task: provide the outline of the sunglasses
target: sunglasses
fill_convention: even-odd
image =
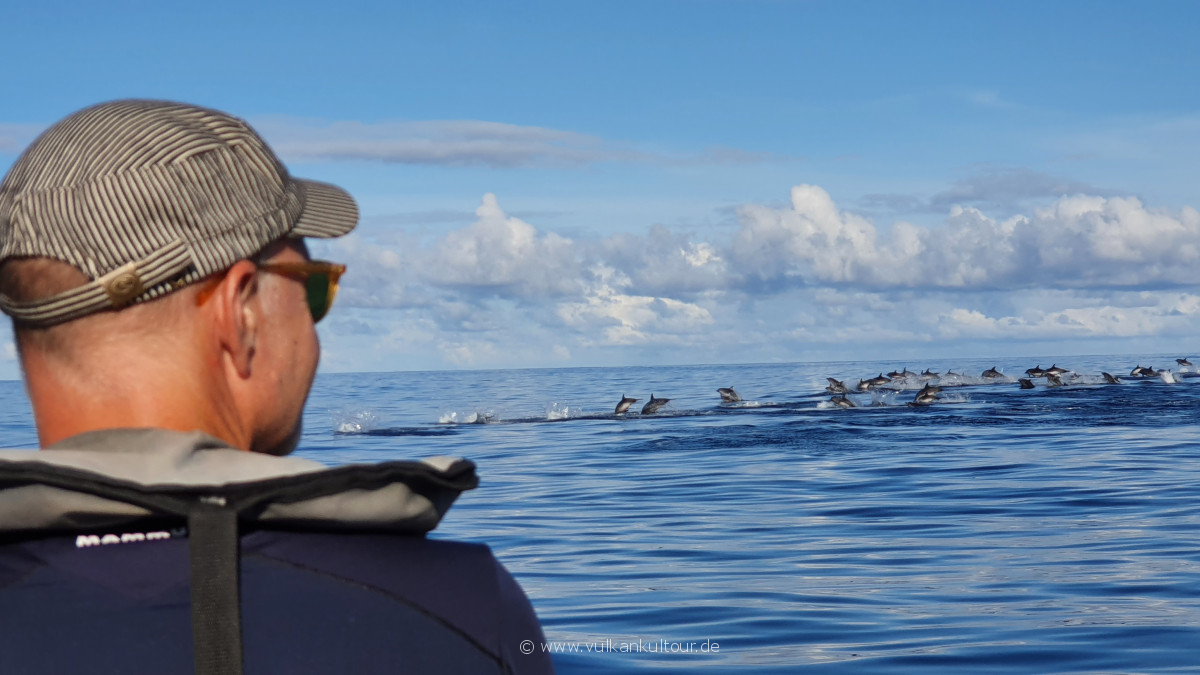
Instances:
[[[307,299],[313,322],[317,323],[325,316],[332,305],[337,292],[340,276],[347,270],[344,264],[313,260],[300,262],[260,262],[256,264],[260,270],[297,279],[305,284]]]

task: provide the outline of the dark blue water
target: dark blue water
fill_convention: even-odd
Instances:
[[[435,535],[489,543],[529,593],[552,641],[578,642],[581,652],[556,657],[561,672],[776,672],[903,673],[1154,672],[1195,671],[1200,662],[1200,378],[1186,377],[1170,356],[1042,358],[1080,373],[1076,384],[1021,390],[1012,376],[986,384],[979,373],[993,364],[1014,377],[1037,359],[923,364],[859,363],[322,375],[309,402],[303,456],[335,464],[445,454],[470,457],[479,463],[482,487],[463,496]],[[942,399],[927,407],[909,407],[919,383],[849,397],[861,407],[837,409],[823,390],[827,375],[852,382],[904,366],[967,373],[944,381]],[[1,422],[7,448],[35,443],[18,383],[4,383]],[[614,417],[612,410],[623,392],[646,401],[651,393],[673,400],[659,415]],[[1175,376],[1102,385],[1101,370],[1125,377],[1135,364],[1173,368]],[[715,389],[733,385],[745,401],[722,405]],[[643,652],[597,651],[594,643],[614,648],[641,641]],[[661,651],[664,643],[694,644],[691,652]]]

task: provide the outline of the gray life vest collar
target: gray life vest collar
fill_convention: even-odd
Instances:
[[[274,457],[235,450],[207,434],[151,429],[118,429],[83,434],[39,452],[0,450],[0,534],[92,530],[104,527],[117,527],[150,517],[186,517],[194,504],[203,501],[236,512],[240,521],[266,527],[422,533],[433,529],[460,493],[477,486],[474,464],[468,460],[441,457],[418,461],[398,461],[328,468],[317,462],[288,457]]]

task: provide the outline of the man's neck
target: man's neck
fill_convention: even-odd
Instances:
[[[121,374],[104,372],[104,367],[87,374],[67,373],[56,364],[41,362],[35,356],[27,355],[25,366],[27,385],[41,446],[45,447],[81,433],[116,428],[159,428],[185,432],[201,431],[224,441],[233,447],[249,450],[252,442],[248,426],[244,424],[228,392],[221,386],[219,377],[197,376],[198,370],[180,362],[147,364],[145,359],[111,359],[100,363],[122,363]]]

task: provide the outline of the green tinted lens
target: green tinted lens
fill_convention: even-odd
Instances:
[[[305,280],[307,296],[307,300],[314,323],[320,321],[325,315],[329,309],[330,291],[331,287],[329,275],[325,273],[311,273]]]

